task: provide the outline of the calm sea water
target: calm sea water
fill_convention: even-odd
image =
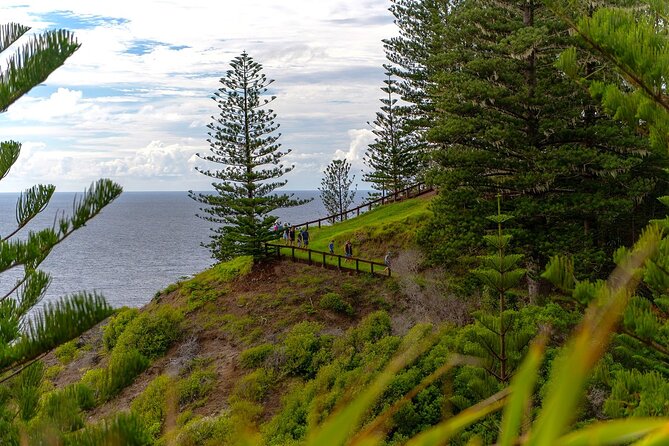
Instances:
[[[42,269],[50,273],[53,279],[45,297],[44,302],[78,291],[96,291],[104,295],[112,306],[141,306],[148,302],[157,291],[185,276],[189,276],[203,270],[212,264],[208,250],[200,246],[200,242],[207,242],[211,224],[195,216],[199,205],[184,192],[124,192],[121,197],[104,209],[102,213],[55,248],[52,253],[42,265]],[[284,222],[298,223],[327,215],[316,191],[293,192],[297,198],[315,198],[310,203],[294,208],[277,210],[275,214]],[[59,210],[69,213],[75,193],[56,193],[48,207],[29,227],[38,229],[50,226]],[[2,193],[0,197],[0,235],[15,229],[15,207],[18,194]],[[0,288],[6,290],[13,285],[19,271],[10,271],[0,275]],[[358,199],[362,200],[368,194],[358,193]]]

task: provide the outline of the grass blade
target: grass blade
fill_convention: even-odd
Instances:
[[[669,422],[665,422],[665,423],[659,430],[632,444],[632,446],[664,446],[669,444]]]
[[[625,444],[642,437],[665,426],[669,425],[669,419],[665,418],[629,418],[627,419],[619,419],[606,422],[602,422],[591,425],[562,437],[558,440],[557,445],[562,446],[587,446],[595,444],[600,445],[612,445]]]
[[[597,297],[589,307],[582,323],[575,335],[566,347],[564,356],[553,370],[548,385],[549,390],[542,409],[526,444],[530,446],[554,445],[566,430],[571,422],[582,394],[581,390],[592,369],[607,348],[611,335],[640,279],[642,267],[648,258],[655,252],[661,238],[661,230],[654,224],[645,229],[630,255],[621,261],[610,277],[606,285],[600,289]]]
[[[527,404],[531,401],[531,397],[538,374],[538,370],[542,362],[547,338],[547,334],[542,334],[532,343],[526,356],[521,366],[510,384],[511,394],[504,409],[501,427],[500,436],[498,440],[499,446],[508,446],[515,445],[519,433],[522,420]]]

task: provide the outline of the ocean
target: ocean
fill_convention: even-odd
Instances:
[[[42,264],[41,269],[51,274],[52,280],[42,304],[77,291],[95,291],[103,295],[113,307],[139,307],[149,302],[156,292],[177,281],[202,271],[213,264],[208,250],[200,246],[202,242],[207,242],[212,224],[195,216],[200,205],[188,197],[187,192],[125,192],[84,227],[76,231],[53,250],[51,254]],[[314,198],[311,202],[298,207],[277,210],[274,214],[282,221],[295,224],[327,215],[316,190],[291,192],[298,198]],[[55,193],[48,207],[28,227],[36,230],[51,226],[57,213],[71,211],[74,193]],[[18,193],[0,193],[0,234],[7,234],[16,227],[14,216]],[[21,271],[11,270],[0,275],[0,291],[10,289]],[[359,203],[367,196],[367,191],[359,191],[356,197]],[[20,234],[27,233],[25,227]]]

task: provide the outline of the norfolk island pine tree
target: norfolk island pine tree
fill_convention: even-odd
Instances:
[[[276,96],[265,96],[271,83],[262,72],[262,65],[256,62],[244,51],[230,62],[231,68],[220,81],[222,85],[212,97],[217,103],[220,112],[208,126],[211,155],[197,155],[202,159],[225,166],[218,170],[196,168],[201,173],[214,179],[212,186],[216,192],[211,194],[188,191],[191,198],[205,205],[198,216],[219,226],[212,228],[211,241],[206,245],[215,260],[221,261],[240,255],[251,255],[256,258],[264,257],[264,243],[276,239],[276,234],[269,230],[278,218],[269,214],[276,209],[300,205],[309,201],[295,199],[290,195],[272,193],[288,182],[276,180],[292,170],[294,166],[286,167],[280,161],[290,150],[280,151],[278,127],[275,111],[265,108]]]
[[[0,296],[0,444],[19,444],[18,423],[27,422],[34,411],[25,409],[32,407],[26,399],[26,392],[14,393],[8,385],[28,372],[42,370],[31,366],[35,361],[53,348],[78,336],[111,314],[112,309],[100,295],[82,292],[63,298],[40,309],[34,307],[43,299],[51,277],[38,268],[54,247],[84,225],[123,192],[119,185],[107,179],[100,179],[81,195],[74,199],[72,216],[59,216],[51,228],[30,231],[23,237],[16,237],[41,212],[46,208],[55,190],[54,185],[35,185],[19,195],[16,207],[16,229],[0,236],[0,272],[16,269],[23,270],[16,282],[10,283]],[[49,75],[64,63],[80,46],[71,33],[64,30],[49,31],[23,38],[29,27],[11,23],[0,26],[0,52],[5,53],[14,44],[21,45],[8,56],[6,68],[0,72],[0,110],[4,111],[34,87],[45,81]],[[0,142],[0,179],[6,176],[20,155],[21,143],[14,141]],[[120,421],[108,424],[99,431],[102,438],[112,431],[129,427]],[[41,380],[40,373],[27,373]]]
[[[357,189],[351,191],[351,185],[355,179],[355,175],[350,176],[350,172],[351,164],[344,160],[333,160],[326,168],[319,190],[321,198],[328,214],[332,215],[336,214],[340,214],[340,222],[345,219],[344,213],[353,202]],[[336,217],[332,217],[334,222]]]
[[[376,118],[373,123],[374,142],[369,145],[364,157],[364,162],[372,171],[364,175],[364,180],[371,183],[375,189],[379,190],[381,196],[391,193],[396,193],[413,182],[420,169],[419,145],[413,141],[410,134],[407,130],[406,120],[402,114],[402,108],[397,105],[399,89],[396,82],[392,77],[390,65],[384,65],[387,77],[381,90],[387,94],[387,98],[381,98],[381,111],[376,113]]]

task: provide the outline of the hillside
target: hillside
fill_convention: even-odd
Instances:
[[[242,410],[245,420],[261,425],[279,416],[287,389],[304,379],[313,377],[320,368],[336,358],[342,347],[336,343],[346,342],[359,326],[371,325],[374,341],[403,334],[418,322],[440,323],[446,319],[460,324],[469,317],[469,305],[454,298],[446,298],[432,272],[417,272],[414,264],[420,262],[414,246],[416,231],[428,212],[429,198],[422,197],[375,209],[354,219],[312,231],[313,247],[324,249],[329,241],[353,240],[360,257],[377,257],[388,248],[398,253],[398,264],[414,263],[413,267],[400,267],[397,276],[390,279],[277,260],[255,265],[248,257],[217,265],[187,281],[177,283],[158,293],[151,303],[140,310],[124,309],[100,326],[49,355],[45,361],[50,384],[56,389],[69,389],[75,386],[91,389],[93,401],[84,406],[81,415],[74,410],[71,417],[95,423],[126,409],[142,415],[144,426],[155,441],[168,430],[181,431],[201,420],[213,420]],[[176,389],[177,394],[165,399],[168,387]]]

